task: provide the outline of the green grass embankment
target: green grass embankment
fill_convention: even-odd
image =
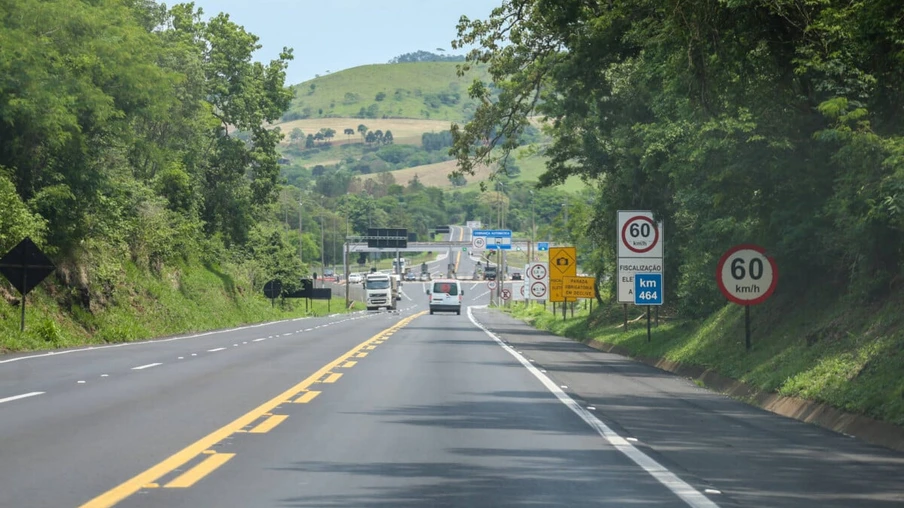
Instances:
[[[627,333],[622,329],[623,311],[621,306],[595,307],[592,316],[582,307],[564,320],[538,305],[512,307],[511,313],[540,329],[584,341],[594,341],[621,346],[636,356],[659,358],[712,370],[761,390],[828,404],[839,409],[901,426],[904,421],[904,316],[901,312],[904,294],[899,294],[883,302],[870,305],[852,304],[832,296],[828,290],[822,293],[812,292],[804,298],[776,297],[752,309],[752,349],[747,353],[744,346],[744,309],[731,304],[703,320],[664,319],[652,331],[652,340],[647,342],[645,318],[629,325]],[[629,319],[642,316],[642,309],[629,306]]]
[[[90,312],[79,305],[68,305],[63,295],[70,290],[58,284],[50,277],[28,296],[26,308],[26,330],[20,333],[20,307],[0,299],[0,353],[74,347],[93,344],[126,342],[157,337],[232,327],[247,324],[312,315],[326,315],[328,301],[313,301],[312,311],[306,314],[304,300],[276,300],[274,307],[260,292],[254,292],[248,279],[232,269],[191,264],[165,269],[158,275],[129,264],[123,266],[122,283],[101,301],[96,297]],[[332,312],[343,312],[344,298],[334,298],[331,306]],[[0,286],[0,295],[14,300],[8,285]]]

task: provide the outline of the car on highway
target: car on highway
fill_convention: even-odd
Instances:
[[[348,278],[348,282],[351,284],[359,284],[363,282],[363,275],[359,273],[351,273]]]
[[[461,307],[464,291],[459,281],[455,279],[437,279],[425,290],[428,296],[429,312],[432,316],[435,312],[454,312],[459,316],[461,312]]]
[[[417,276],[412,272],[409,272],[405,274],[404,280],[407,281],[415,281],[417,280]]]
[[[522,274],[519,272],[514,272],[511,276],[511,280],[523,280],[522,278]]]

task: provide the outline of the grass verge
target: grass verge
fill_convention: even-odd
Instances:
[[[194,264],[165,269],[160,275],[140,269],[131,263],[124,266],[124,284],[114,290],[103,304],[92,305],[94,311],[89,311],[78,305],[61,304],[66,288],[56,285],[50,278],[28,296],[26,307],[26,330],[20,331],[19,306],[0,302],[0,353],[65,348],[96,344],[126,342],[158,337],[232,327],[261,322],[312,315],[326,315],[327,301],[313,301],[313,306],[306,313],[304,300],[277,300],[274,305],[261,294],[251,290],[251,283],[238,274],[238,270]],[[333,314],[343,312],[344,298],[334,298],[330,305]]]
[[[621,346],[636,356],[658,358],[713,370],[720,374],[743,382],[760,390],[828,404],[844,411],[863,415],[900,426],[904,425],[904,318],[901,312],[904,296],[900,294],[884,302],[871,305],[855,305],[816,290],[809,298],[796,299],[777,297],[752,309],[752,349],[746,352],[744,344],[744,311],[740,306],[729,305],[703,320],[664,319],[652,331],[652,340],[648,342],[645,319],[630,325],[626,333],[622,327],[623,307],[609,305],[595,309],[592,315],[582,307],[564,319],[539,305],[514,304],[508,311],[538,328],[582,341],[594,341]],[[629,306],[630,319],[642,315],[642,310]]]

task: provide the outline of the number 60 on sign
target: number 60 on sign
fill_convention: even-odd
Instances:
[[[716,275],[719,288],[725,297],[732,302],[742,305],[755,305],[763,302],[774,292],[778,278],[778,271],[774,260],[765,254],[765,249],[759,246],[751,244],[743,244],[734,247],[725,252],[719,262]]]

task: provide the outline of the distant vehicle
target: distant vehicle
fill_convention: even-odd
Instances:
[[[351,273],[348,278],[348,282],[351,284],[357,284],[363,282],[364,278],[363,278],[362,274],[358,273]]]
[[[331,269],[324,269],[322,275],[324,279],[331,279],[335,277],[335,272]]]
[[[417,279],[417,277],[413,272],[409,272],[405,274],[405,281],[416,281]]]
[[[496,280],[497,274],[497,266],[487,266],[484,268],[483,277],[484,280]]]
[[[383,273],[372,273],[367,275],[364,281],[365,299],[367,310],[375,310],[384,307],[390,310],[395,310],[396,306],[396,296],[398,292],[398,284],[395,278]]]
[[[522,278],[522,274],[519,272],[514,272],[511,276],[511,280],[523,280]]]
[[[453,312],[460,316],[462,298],[464,292],[459,281],[455,279],[436,279],[426,291],[428,296],[429,310],[431,315],[438,311]]]
[[[419,277],[420,280],[422,281],[426,281],[430,280],[430,274],[428,273],[421,273]]]

